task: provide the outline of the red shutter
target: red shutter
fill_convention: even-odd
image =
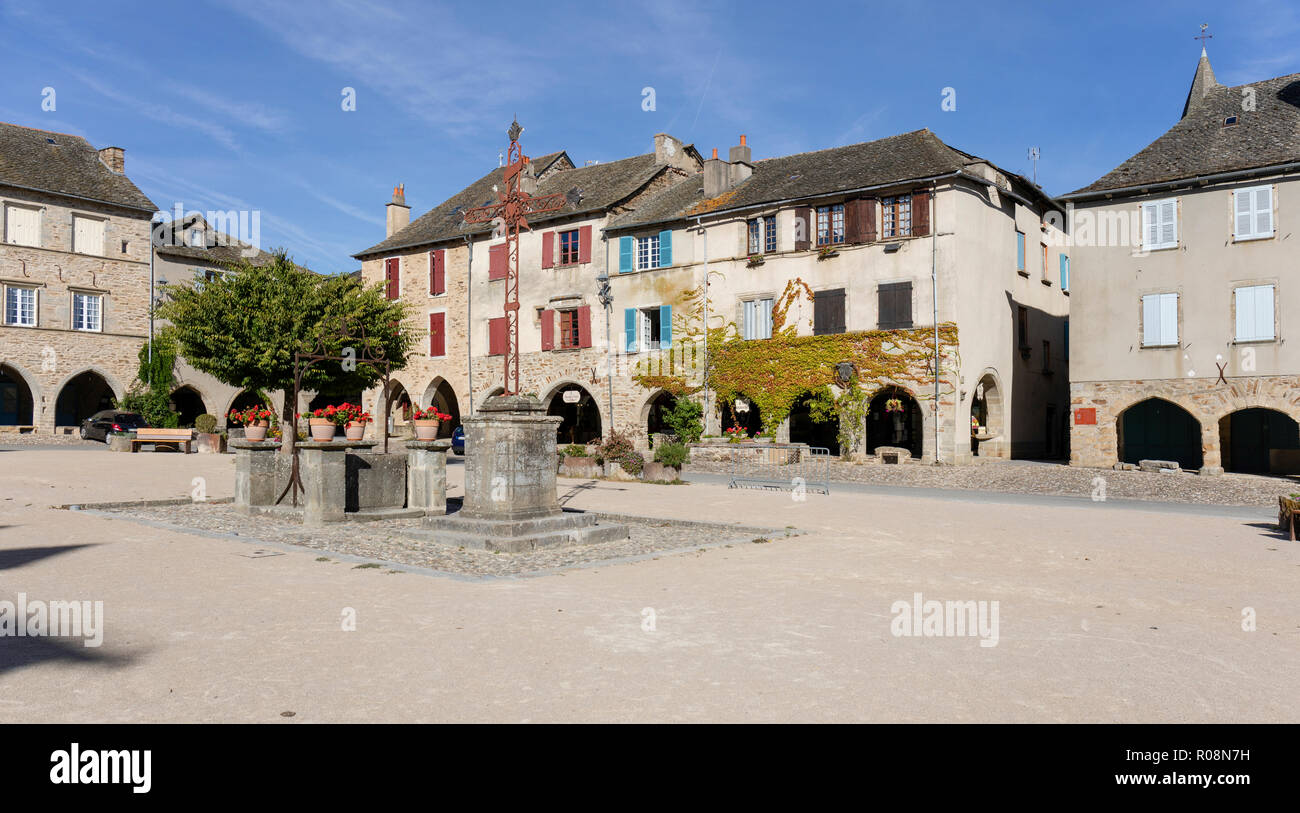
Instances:
[[[547,309],[541,312],[541,348],[543,351],[554,350],[555,311]]]
[[[555,232],[551,231],[541,233],[542,243],[542,268],[550,268],[554,267]]]
[[[811,235],[815,227],[812,218],[812,209],[808,207],[797,207],[795,211],[794,233],[795,237],[795,251],[801,251],[809,249],[811,245]]]
[[[385,261],[386,297],[391,300],[398,299],[400,288],[400,258],[390,258]]]
[[[589,263],[591,260],[592,227],[589,225],[579,227],[579,263]]]
[[[578,312],[576,328],[578,333],[577,342],[578,346],[584,348],[592,347],[591,322],[591,307],[586,305],[578,307]],[[583,227],[589,229],[591,227]]]
[[[877,222],[876,218],[877,208],[877,198],[868,198],[863,200],[863,209],[864,237],[867,242],[873,242],[877,240]]]
[[[430,356],[441,356],[445,355],[445,322],[446,312],[430,313]]]
[[[507,268],[508,256],[506,243],[489,247],[489,280],[504,279],[507,277]]]
[[[446,293],[445,269],[445,250],[436,250],[430,252],[430,293],[433,295],[438,295]]]
[[[489,355],[502,355],[506,352],[507,336],[507,317],[503,316],[489,319]]]
[[[927,236],[930,232],[930,194],[928,190],[919,190],[912,193],[912,236]]]

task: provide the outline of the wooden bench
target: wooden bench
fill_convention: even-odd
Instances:
[[[185,454],[189,454],[192,441],[192,429],[142,428],[136,431],[136,436],[132,441],[131,452],[134,453],[138,451],[140,445],[148,443],[154,444],[156,452],[158,444],[173,444],[179,448],[183,445]]]
[[[1289,530],[1290,541],[1296,541],[1296,531],[1297,513],[1300,513],[1300,500],[1295,500],[1285,497],[1279,497],[1279,529],[1285,531]]]

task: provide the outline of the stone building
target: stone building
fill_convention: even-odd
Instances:
[[[672,395],[637,382],[635,373],[681,347],[673,332],[688,331],[693,317],[685,294],[710,278],[711,325],[733,320],[745,338],[760,341],[770,334],[773,308],[792,279],[807,283],[816,300],[797,303],[791,320],[803,334],[933,328],[936,322],[957,324],[961,348],[945,347],[945,379],[936,423],[929,386],[918,392],[897,382],[878,382],[879,396],[906,401],[907,419],[898,426],[868,428],[868,446],[899,443],[923,459],[933,459],[938,425],[939,458],[946,462],[970,459],[972,411],[981,425],[980,454],[1038,456],[1064,453],[1068,382],[1062,242],[1044,218],[1053,203],[1028,181],[944,144],[927,130],[863,144],[754,162],[744,140],[723,159],[704,160],[695,149],[664,133],[655,137],[655,152],[610,163],[577,168],[563,151],[533,160],[536,193],[574,192],[574,203],[536,220],[521,238],[520,383],[562,418],[560,442],[582,442],[601,435],[612,425],[645,443]],[[425,350],[397,375],[390,395],[457,415],[502,389],[504,240],[462,225],[463,210],[496,201],[497,169],[412,223],[401,186],[388,206],[388,239],[358,254],[364,277],[414,305]],[[814,441],[835,435],[833,427],[811,425],[796,409],[777,431],[780,438]],[[709,403],[710,429],[739,420],[734,407]],[[613,302],[607,311],[598,294],[606,277]]]
[[[1296,281],[1296,250],[1290,241],[1300,202],[1300,73],[1229,88],[1218,83],[1203,49],[1180,119],[1154,142],[1091,185],[1063,197],[1070,209],[1077,273],[1073,282],[1072,464],[1102,467],[1148,459],[1168,460],[1209,474],[1223,471],[1289,473],[1300,471],[1300,348],[1287,349],[1287,315],[1300,311],[1300,287]]]
[[[94,148],[82,137],[0,123],[0,229],[0,302],[4,307],[0,330],[0,431],[75,431],[81,420],[125,394],[136,376],[139,350],[148,335],[149,301],[150,221],[156,206],[124,174],[124,151],[118,147]]]

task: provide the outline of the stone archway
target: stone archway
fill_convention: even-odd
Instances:
[[[183,427],[193,427],[196,419],[199,415],[207,414],[207,408],[201,395],[196,388],[191,385],[182,385],[173,391],[170,397],[172,408],[178,415],[178,426]]]
[[[672,434],[672,429],[668,425],[665,418],[667,412],[671,410],[678,399],[670,393],[661,389],[646,400],[641,413],[641,423],[645,430],[645,434],[647,438],[651,437],[656,434]]]
[[[115,398],[120,397],[120,393],[110,383],[106,375],[94,369],[88,369],[69,377],[60,388],[56,399],[55,418],[55,427],[76,427],[86,418],[98,411],[113,408]]]
[[[457,396],[452,386],[444,379],[438,376],[425,388],[423,403],[451,416],[451,420],[442,422],[439,427],[439,438],[449,438],[461,421]]]
[[[720,401],[718,405],[721,427],[725,435],[727,429],[737,427],[743,429],[748,436],[756,436],[760,434],[763,428],[761,411],[756,403],[744,394],[739,394],[734,398],[724,402]]]
[[[903,387],[889,385],[876,392],[870,401],[866,418],[866,452],[873,455],[878,447],[885,446],[906,448],[916,460],[922,457],[925,431],[923,413],[915,397]]]
[[[1136,464],[1145,459],[1175,461],[1184,469],[1199,470],[1203,464],[1202,430],[1200,422],[1191,412],[1176,404],[1160,398],[1149,398],[1131,405],[1120,414],[1116,424],[1118,455],[1120,462]]]
[[[546,401],[547,415],[560,416],[563,420],[557,431],[557,443],[562,445],[573,444],[584,444],[602,437],[602,422],[598,404],[586,388],[576,383],[563,383],[552,390]]]
[[[1222,467],[1227,472],[1262,474],[1300,474],[1300,423],[1282,411],[1263,407],[1251,407],[1238,410],[1222,417],[1218,422]]]
[[[28,379],[21,370],[13,366],[0,364],[0,425],[35,426],[35,397]]]
[[[987,369],[976,384],[971,401],[971,438],[972,454],[979,456],[1005,456],[1007,446],[1006,439],[1005,404],[1001,385],[996,373]]]
[[[810,408],[815,396],[810,392],[806,392],[794,401],[789,414],[789,438],[791,443],[804,443],[812,447],[827,448],[831,455],[840,455],[839,432],[839,421],[833,418],[818,420],[814,417]]]

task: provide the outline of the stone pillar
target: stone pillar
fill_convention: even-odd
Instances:
[[[408,441],[405,445],[407,453],[406,507],[412,509],[423,509],[426,515],[440,515],[446,513],[446,478],[447,452],[451,444],[449,440],[431,441]]]
[[[300,476],[304,489],[304,502],[303,525],[308,526],[318,526],[325,523],[340,522],[345,519],[347,482],[347,451],[351,448],[371,448],[376,444],[372,441],[331,441],[327,442],[299,442]]]
[[[227,444],[235,451],[236,478],[234,498],[236,509],[248,514],[253,508],[273,506],[277,498],[276,457],[280,448],[278,442],[260,442],[231,438]]]
[[[559,416],[548,416],[538,399],[528,396],[499,396],[488,399],[476,416],[463,419],[466,437],[465,494],[461,515],[465,518],[512,521],[559,515],[561,511],[556,494],[557,456],[556,433],[562,420]]]
[[[1221,475],[1225,472],[1222,465],[1221,445],[1218,420],[1201,420],[1202,434],[1203,464],[1198,473],[1208,476]]]

